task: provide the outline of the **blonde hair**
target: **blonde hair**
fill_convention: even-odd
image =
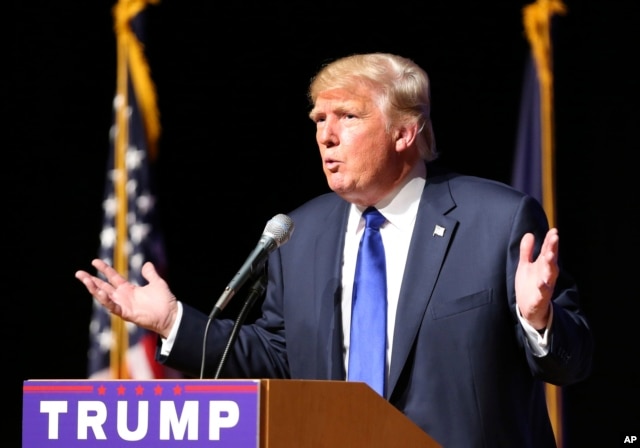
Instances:
[[[321,91],[338,88],[351,88],[357,84],[362,84],[378,92],[377,101],[388,119],[388,126],[395,124],[407,124],[414,122],[418,124],[419,130],[417,141],[418,149],[422,158],[428,161],[436,159],[438,155],[436,148],[430,115],[430,83],[427,73],[412,60],[388,53],[372,53],[368,54],[356,54],[338,59],[323,66],[311,81],[308,92],[309,99],[313,105]]]

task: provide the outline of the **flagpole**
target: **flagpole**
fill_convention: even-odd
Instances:
[[[130,35],[128,31],[128,18],[122,14],[126,1],[120,0],[118,4],[114,9],[117,50],[117,71],[115,105],[116,123],[114,153],[114,177],[113,182],[115,186],[116,208],[115,221],[116,235],[113,260],[115,269],[124,277],[128,278],[128,259],[126,246],[128,229],[126,220],[128,205],[126,186],[127,182],[126,153],[128,142],[128,122],[127,113],[129,109],[128,100],[128,50]],[[122,379],[127,378],[126,365],[126,356],[128,345],[128,339],[125,324],[121,318],[111,314],[111,331],[113,344],[110,353],[110,368],[112,378]]]
[[[555,175],[554,120],[553,111],[553,82],[551,32],[551,19],[554,14],[565,14],[566,8],[561,0],[538,0],[534,3],[523,7],[523,18],[526,35],[530,44],[540,87],[540,112],[541,134],[542,204],[547,216],[551,227],[556,226]],[[547,383],[545,386],[547,406],[557,444],[559,448],[563,447],[562,405],[561,388]]]
[[[129,272],[129,257],[127,245],[128,237],[128,201],[127,182],[128,182],[126,157],[129,144],[129,118],[131,111],[129,95],[130,75],[144,112],[148,147],[151,157],[155,156],[157,139],[159,134],[159,122],[154,91],[150,80],[148,67],[144,58],[142,47],[130,25],[131,20],[145,8],[148,3],[158,3],[158,0],[119,0],[113,9],[117,47],[117,77],[116,81],[115,112],[114,176],[116,211],[115,219],[116,237],[114,251],[114,267],[119,274],[127,279]],[[112,347],[110,353],[110,369],[112,378],[125,379],[129,377],[126,359],[129,343],[126,323],[119,317],[111,315],[111,325]]]

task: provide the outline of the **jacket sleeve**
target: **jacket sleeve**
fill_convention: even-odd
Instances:
[[[592,366],[593,336],[588,322],[580,305],[580,298],[577,286],[574,281],[564,269],[559,260],[560,270],[552,300],[553,312],[553,320],[550,330],[549,351],[546,356],[541,357],[535,356],[530,348],[523,328],[518,326],[519,337],[525,349],[530,369],[535,377],[548,383],[560,386],[568,385],[583,380],[590,374]],[[520,240],[525,233],[532,232],[536,240],[535,257],[539,253],[541,244],[548,229],[547,220],[541,205],[534,199],[525,195],[514,218],[510,245],[509,270],[514,273],[511,277],[510,297],[515,311],[515,290],[514,277],[519,258]]]

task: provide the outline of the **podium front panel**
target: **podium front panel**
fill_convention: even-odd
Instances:
[[[259,448],[259,434],[260,380],[254,380],[73,380],[31,380],[23,382],[22,448],[77,448],[164,447],[169,448],[202,446],[203,441],[220,448]]]

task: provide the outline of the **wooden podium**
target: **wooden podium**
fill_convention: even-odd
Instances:
[[[440,448],[439,444],[384,399],[363,383],[339,381],[293,380],[262,380],[28,380],[23,384],[23,448],[130,447],[185,447],[214,446],[222,448],[320,448],[351,447],[384,448],[393,447],[414,448]]]
[[[441,446],[394,407],[363,383],[356,383],[339,381],[261,380],[262,396],[260,418],[260,448],[295,448],[306,447],[313,448],[358,447],[376,448],[403,447],[439,448]]]

